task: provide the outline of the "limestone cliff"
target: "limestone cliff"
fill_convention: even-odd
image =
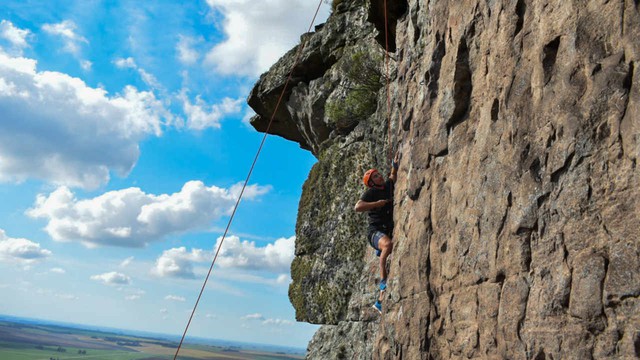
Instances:
[[[391,112],[388,116],[384,76],[370,112],[350,112],[346,122],[343,110],[362,98],[353,96],[358,80],[347,75],[363,56],[383,69],[384,32],[383,0],[343,0],[325,24],[303,38],[307,43],[271,132],[297,142],[319,158],[303,188],[298,217],[296,251],[289,294],[298,320],[324,324],[309,345],[309,359],[439,359],[464,358],[555,359],[640,358],[640,171],[636,165],[640,154],[640,5],[637,0],[459,0],[389,0]],[[382,318],[369,309],[376,295],[377,259],[365,241],[366,216],[354,213],[353,206],[363,189],[359,178],[369,166],[388,170],[389,145],[402,155],[395,195],[395,248],[389,262],[391,275]],[[263,132],[293,62],[294,48],[259,79],[248,100],[258,114],[251,122]]]

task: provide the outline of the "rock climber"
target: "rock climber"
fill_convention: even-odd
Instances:
[[[382,295],[387,286],[387,275],[386,260],[391,253],[393,248],[393,243],[392,239],[393,231],[393,200],[394,186],[396,179],[398,166],[399,154],[396,154],[392,163],[392,168],[387,181],[376,169],[369,169],[364,175],[363,182],[368,188],[362,195],[355,205],[354,210],[357,212],[368,212],[369,223],[367,236],[369,243],[376,251],[376,255],[380,257],[379,261],[381,278],[379,286],[380,291],[380,295],[373,307],[381,313],[382,308]]]

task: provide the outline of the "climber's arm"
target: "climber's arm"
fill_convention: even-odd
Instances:
[[[397,172],[399,165],[399,152],[396,152],[396,154],[392,162],[392,164],[391,171],[389,175],[389,179],[394,183],[396,182],[397,176]]]
[[[388,202],[390,200],[380,200],[373,202],[367,202],[362,200],[358,200],[358,201],[355,205],[354,210],[357,212],[361,212],[368,211],[385,206]]]

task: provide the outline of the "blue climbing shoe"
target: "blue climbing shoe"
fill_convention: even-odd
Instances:
[[[385,291],[387,287],[387,281],[386,279],[382,279],[380,282],[380,283],[379,287],[380,291]]]
[[[382,308],[381,303],[378,299],[373,305],[372,307],[377,310],[381,315],[382,313]]]
[[[381,253],[381,252],[382,251],[377,249],[375,254],[376,254],[377,257],[380,257]]]

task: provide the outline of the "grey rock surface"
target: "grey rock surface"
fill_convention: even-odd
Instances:
[[[379,90],[376,112],[345,130],[337,127],[326,114],[326,102],[345,95],[345,73],[351,54],[364,51],[384,55],[383,1],[344,1],[321,29],[303,36],[309,40],[271,132],[299,143],[319,158],[304,186],[298,214],[296,256],[292,266],[293,281],[289,293],[298,320],[324,325],[309,344],[309,359],[631,359],[640,358],[640,172],[637,163],[640,152],[640,5],[635,0],[542,0],[389,1],[389,31],[396,51],[390,54],[390,85]],[[384,316],[377,316],[370,307],[376,296],[377,260],[366,241],[366,218],[352,209],[363,189],[360,175],[371,166],[388,171],[390,148],[397,148],[402,157],[395,194],[395,247],[389,263],[391,281],[384,302]],[[248,101],[258,114],[251,123],[263,132],[292,61],[293,51],[286,55],[257,83]],[[387,110],[387,89],[391,95],[391,111]]]

